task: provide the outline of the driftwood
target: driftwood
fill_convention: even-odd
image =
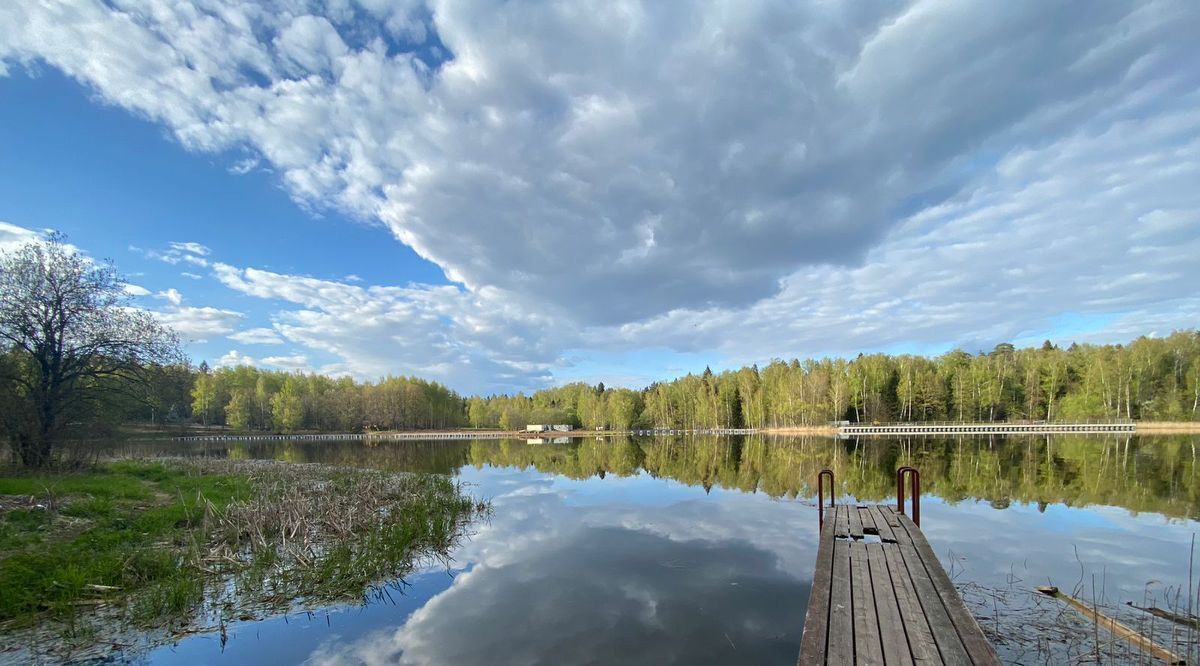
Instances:
[[[1175,613],[1162,609],[1153,606],[1149,607],[1144,607],[1138,606],[1132,602],[1126,602],[1126,605],[1150,614],[1160,618],[1166,619],[1181,625],[1191,627],[1195,629],[1200,629],[1200,618],[1193,616]]]
[[[1155,643],[1149,638],[1129,627],[1099,612],[1085,603],[1060,591],[1057,587],[1049,586],[1036,587],[1037,592],[1065,602],[1118,638],[1127,641],[1140,650],[1148,653],[1171,664],[1186,664],[1186,660],[1181,656]]]

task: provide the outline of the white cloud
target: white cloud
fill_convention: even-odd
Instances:
[[[1120,113],[1156,114],[1177,103],[1197,74],[1178,65],[1196,57],[1197,11],[1169,1],[1110,6],[1086,15],[1055,5],[941,6],[928,2],[881,9],[799,3],[775,7],[753,2],[653,8],[618,6],[591,12],[562,12],[541,4],[477,2],[434,4],[425,32],[435,32],[454,57],[433,71],[415,53],[386,54],[375,41],[348,45],[349,18],[220,3],[210,12],[126,4],[120,13],[86,3],[9,8],[1,21],[11,28],[0,52],[16,59],[41,58],[96,87],[108,100],[164,121],[188,147],[205,150],[244,145],[275,165],[296,197],[380,217],[403,240],[473,288],[496,286],[552,301],[592,323],[627,321],[681,307],[744,305],[777,292],[779,280],[804,265],[855,261],[902,218],[895,213],[918,202],[942,200],[983,164],[1014,148],[1036,146],[1065,127],[1108,127]]]
[[[291,369],[309,369],[309,362],[307,357],[301,354],[286,356],[273,356],[262,358],[261,363],[265,365]]]
[[[414,374],[442,381],[463,391],[513,391],[550,382],[550,370],[557,362],[558,350],[573,333],[555,329],[546,311],[522,305],[511,295],[488,289],[475,294],[453,286],[363,286],[248,268],[243,269],[216,261],[213,272],[222,283],[238,292],[286,305],[273,314],[275,332],[289,342],[338,359],[320,370],[372,379],[388,374]]]
[[[149,295],[151,292],[147,289],[138,285],[132,284],[125,284],[123,288],[126,294],[136,297],[141,297]]]
[[[781,3],[610,4],[584,9],[518,1],[470,0],[368,10],[379,25],[344,12],[279,2],[244,4],[215,0],[202,8],[124,0],[114,6],[67,0],[56,3],[0,3],[0,63],[46,63],[89,85],[103,100],[163,123],[189,150],[237,150],[271,169],[297,201],[378,220],[466,288],[366,286],[215,265],[224,283],[241,292],[298,306],[278,313],[277,332],[289,341],[341,358],[335,369],[369,376],[393,369],[459,377],[495,372],[503,381],[536,382],[548,377],[566,345],[717,350],[733,359],[878,348],[893,344],[971,344],[1040,331],[1066,312],[1117,317],[1107,336],[1137,329],[1134,314],[1160,328],[1194,325],[1197,223],[1196,163],[1200,100],[1200,10],[1171,0],[1106,4],[1086,13],[1052,3]],[[173,264],[211,265],[207,247],[180,241],[148,256]],[[445,63],[428,57],[434,36],[448,51]]]
[[[158,320],[176,332],[187,342],[203,342],[231,333],[244,317],[242,313],[231,310],[211,307],[173,306],[167,310],[151,312]]]
[[[42,235],[34,231],[12,224],[0,221],[0,252],[10,252],[19,248],[31,242],[37,241],[42,239]]]
[[[0,221],[0,253],[7,253],[15,251],[32,242],[43,242],[56,230],[52,229],[33,230],[9,223]],[[91,263],[95,262],[87,253],[69,242],[64,242],[62,246],[67,252],[80,254],[84,261]]]
[[[211,250],[207,247],[199,243],[193,242],[183,242],[173,241],[168,243],[169,249],[183,253],[201,256],[206,256],[210,254]]]
[[[244,175],[250,172],[260,165],[261,161],[256,158],[246,158],[236,162],[228,168],[229,172],[238,175]]]
[[[253,357],[247,356],[236,350],[231,350],[218,359],[216,363],[216,367],[235,367],[241,365],[255,366],[257,363]]]
[[[181,305],[183,298],[180,292],[173,288],[169,288],[169,289],[155,293],[155,297],[160,299],[167,300],[171,305],[176,306]]]
[[[940,346],[959,343],[972,352],[1027,335],[1043,336],[1063,313],[1085,316],[1118,315],[1117,320],[1078,340],[1123,341],[1151,331],[1195,326],[1200,303],[1194,289],[1200,245],[1200,208],[1190,183],[1200,182],[1200,112],[1174,114],[1155,126],[1126,120],[1097,135],[1082,130],[1040,148],[1011,153],[963,195],[908,217],[857,268],[818,266],[787,276],[778,295],[743,309],[678,310],[645,322],[589,331],[589,344],[600,346],[619,340],[630,346],[657,339],[678,349],[721,349],[731,358],[748,362],[808,350],[845,353],[906,343]],[[1097,190],[1094,183],[1106,181],[1110,186]]]
[[[211,252],[208,247],[192,242],[169,242],[167,251],[160,251],[152,249],[144,249],[130,244],[129,249],[152,259],[175,265],[186,263],[201,267],[208,267],[209,263],[205,257]]]
[[[188,272],[182,272],[179,274],[183,277],[194,280],[198,280],[202,279],[202,276],[194,273]]]
[[[260,328],[246,329],[226,336],[232,340],[246,344],[259,344],[272,345],[283,344],[284,340],[271,328]]]

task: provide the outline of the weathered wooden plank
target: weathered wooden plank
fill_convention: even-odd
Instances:
[[[916,594],[899,550],[899,546],[894,544],[883,544],[883,550],[896,597],[898,610],[902,620],[910,651],[914,663],[923,664],[940,664],[941,660],[928,622],[917,599]]]
[[[833,540],[834,549],[829,612],[828,641],[826,664],[854,664],[854,634],[851,574],[850,542],[846,540]]]
[[[858,506],[858,511],[864,534],[869,535],[877,535],[879,530],[875,527],[874,516],[869,506]]]
[[[834,548],[834,512],[830,511],[820,532],[817,557],[802,636],[802,642],[798,663],[804,665],[825,664],[829,619],[832,567]]]
[[[918,600],[931,630],[943,662],[949,666],[970,666],[971,661],[954,624],[950,618],[934,585],[924,565],[911,542],[906,543],[902,540],[897,546],[906,567]]]
[[[876,528],[882,541],[895,543],[896,539],[892,528],[883,512],[893,513],[890,508],[877,506],[873,506],[868,509],[873,515]]]
[[[901,517],[899,521],[911,540],[916,554],[920,557],[945,609],[973,663],[979,666],[992,666],[1000,663],[994,649],[965,605],[924,535],[908,517]]]
[[[888,665],[910,666],[914,663],[900,615],[896,594],[888,568],[883,544],[870,543],[864,545],[867,554],[872,583],[873,597],[876,609],[884,661]]]
[[[863,537],[863,526],[859,514],[858,507],[853,505],[847,505],[848,525],[848,531],[851,538],[861,540]]]
[[[884,664],[882,643],[875,602],[869,559],[869,552],[866,548],[866,544],[859,542],[848,543],[850,555],[852,599],[853,603],[854,650],[856,665],[880,666]],[[851,516],[857,515],[857,511],[852,511]]]
[[[836,507],[835,532],[835,536],[845,538],[849,537],[849,505],[840,505]]]
[[[899,514],[894,507],[886,505],[879,505],[879,508],[888,525],[892,527],[894,532],[896,528],[901,527],[898,518]]]

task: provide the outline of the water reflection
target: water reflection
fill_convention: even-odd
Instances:
[[[795,663],[815,553],[816,521],[811,484],[821,467],[832,467],[844,492],[866,502],[892,498],[895,467],[910,463],[923,470],[923,530],[957,581],[974,591],[965,596],[1007,660],[1056,662],[1077,656],[1078,646],[1033,654],[1019,627],[1001,626],[994,618],[1058,610],[1038,607],[1028,590],[1049,580],[1067,590],[1094,574],[1110,602],[1143,601],[1147,582],[1161,599],[1165,586],[1187,582],[1188,548],[1197,509],[1193,439],[1022,438],[910,440],[779,440],[742,438],[576,440],[565,444],[527,444],[522,441],[339,443],[266,442],[189,448],[191,454],[337,463],[454,474],[494,502],[496,516],[454,554],[455,576],[434,568],[410,579],[409,595],[395,602],[336,612],[325,621],[286,624],[280,619],[237,625],[223,654],[214,638],[199,637],[151,654],[150,663],[214,661],[257,664],[266,653],[281,661],[321,664],[644,663]],[[143,442],[136,453],[166,452]],[[977,594],[982,590],[1009,590],[1007,595]]]
[[[119,451],[136,455],[173,454],[268,458],[291,462],[320,462],[454,475],[464,465],[531,469],[575,479],[633,475],[640,472],[708,489],[714,487],[764,493],[773,498],[812,497],[816,472],[825,466],[834,469],[842,494],[877,502],[894,497],[894,470],[910,464],[922,470],[922,491],[950,502],[981,499],[1000,509],[1012,502],[1076,506],[1105,505],[1175,517],[1200,518],[1200,485],[1197,481],[1196,437],[977,437],[851,440],[762,438],[754,436],[639,439],[615,438],[577,440],[556,444],[529,444],[522,440],[410,442],[302,442],[288,441],[188,445],[149,443],[121,446]]]
[[[396,631],[379,632],[346,646],[334,641],[314,653],[313,663],[493,664],[498,663],[543,664],[619,663],[624,664],[698,663],[744,659],[748,663],[785,663],[795,659],[807,585],[778,571],[774,555],[737,541],[678,542],[661,535],[616,527],[579,527],[540,543],[542,547],[503,565],[480,565],[458,577],[451,589],[430,601]]]

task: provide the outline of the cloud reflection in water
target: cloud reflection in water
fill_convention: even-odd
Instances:
[[[710,523],[688,538],[686,521],[659,522],[670,509],[614,504],[581,508],[569,506],[560,493],[517,493],[499,498],[496,517],[460,555],[480,562],[418,610],[398,629],[382,629],[349,642],[329,641],[315,652],[308,663],[326,665],[395,663],[408,664],[518,664],[599,663],[651,664],[744,661],[748,663],[794,663],[810,581],[787,570],[778,552],[745,539],[738,528],[739,514],[755,525],[772,523],[727,508],[743,506],[736,493],[708,501],[684,502],[674,508],[707,509]],[[776,534],[762,534],[764,544],[789,544],[788,561],[796,555],[797,524],[784,516],[810,512],[797,503],[753,502],[776,518]],[[719,525],[727,529],[728,537],[715,536]]]

